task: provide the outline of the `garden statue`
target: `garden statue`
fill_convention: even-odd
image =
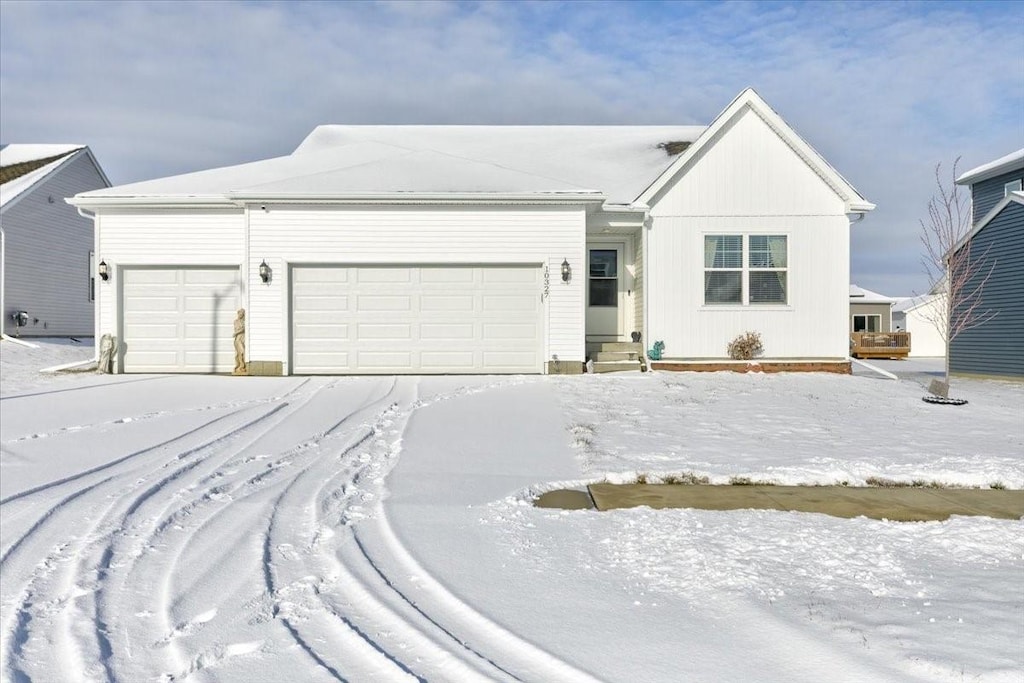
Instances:
[[[232,374],[237,375],[247,375],[247,369],[245,359],[245,309],[239,308],[234,323],[234,342],[235,366]]]
[[[101,336],[97,372],[107,374],[112,373],[112,368],[113,356],[116,345],[116,337],[110,334],[105,334]]]

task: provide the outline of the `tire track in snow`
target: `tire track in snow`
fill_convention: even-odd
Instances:
[[[111,512],[127,494],[121,481],[136,476],[136,481],[128,486],[127,493],[136,491],[144,485],[149,473],[158,472],[194,455],[208,451],[287,406],[283,403],[238,426],[204,441],[198,445],[170,454],[163,453],[168,445],[199,434],[223,421],[249,411],[250,407],[242,408],[208,422],[184,434],[88,471],[11,496],[0,502],[0,513],[5,504],[79,480],[86,476],[113,469],[129,461],[131,466],[107,478],[104,483],[87,487],[95,499],[99,487],[112,490],[100,499],[114,497],[85,534],[77,537],[75,546],[69,549],[70,543],[59,544],[33,569],[17,599],[3,601],[13,603],[12,613],[18,617],[14,626],[5,625],[0,637],[0,652],[7,653],[7,666],[13,670],[15,678],[28,675],[22,668],[23,645],[29,638],[28,625],[34,621],[38,630],[44,617],[51,618],[52,606],[65,615],[63,633],[70,631],[66,607],[94,592],[79,588],[79,572],[63,573],[55,589],[46,590],[48,580],[52,583],[53,567],[59,564],[75,564],[70,558],[86,556],[88,549],[115,535],[118,530],[99,532],[111,516]],[[129,506],[128,515],[161,488],[199,464],[199,458],[163,478],[158,484],[149,487]],[[109,649],[106,631],[102,624],[95,631],[95,651],[100,652],[95,659],[105,663]],[[38,607],[32,617],[35,595],[64,596],[75,595],[75,601],[64,597],[52,598],[42,611]],[[86,581],[87,585],[100,585],[112,554],[108,557],[101,555],[95,581]],[[78,670],[89,671],[95,668],[75,657],[79,649],[67,644],[64,655],[81,663]],[[62,506],[47,513],[51,520],[59,513],[81,517],[83,511]],[[81,525],[65,522],[53,525],[58,532]],[[4,573],[5,583],[10,583],[10,570]],[[93,510],[103,504],[98,501],[90,505]],[[33,526],[38,534],[43,525],[38,523]],[[138,458],[152,454],[152,458]],[[142,476],[133,474],[143,470]],[[113,674],[107,670],[108,678]],[[2,673],[6,677],[6,667]]]
[[[319,398],[338,383],[333,381],[329,386],[318,388],[253,437],[212,468],[213,472],[199,479],[186,490],[194,495],[191,500],[168,514],[172,506],[169,501],[160,513],[152,516],[153,524],[148,536],[137,543],[149,547],[160,546],[163,554],[171,554],[171,559],[162,566],[145,562],[146,556],[140,556],[141,567],[128,569],[144,576],[159,572],[163,577],[163,587],[144,590],[140,594],[157,593],[162,596],[159,613],[163,618],[162,635],[151,634],[150,642],[157,641],[157,646],[168,650],[173,660],[169,668],[177,674],[166,674],[172,679],[186,676],[200,669],[217,665],[223,651],[229,651],[233,646],[212,648],[191,659],[178,651],[174,641],[191,624],[177,622],[170,613],[173,591],[170,585],[183,552],[211,525],[234,504],[260,499],[259,505],[273,507],[271,503],[263,501],[266,486],[281,486],[280,479],[295,478],[290,470],[303,469],[303,460],[320,458],[316,449],[336,434],[340,428],[355,415],[366,410],[362,403],[339,419],[333,415],[326,428],[319,429],[310,437],[273,456],[248,456],[237,460],[237,456],[256,450],[253,446],[269,433],[282,429],[281,425],[294,417],[314,400],[333,406],[337,399],[327,396]],[[122,581],[130,592],[138,592],[137,582],[129,576]],[[254,473],[243,471],[248,463],[261,467]],[[228,479],[223,476],[228,465],[236,467]],[[257,462],[265,457],[277,459],[270,463]],[[184,490],[171,497],[172,501],[180,498]],[[179,522],[190,527],[183,530]],[[145,675],[146,671],[138,671],[138,675]]]
[[[392,533],[384,545],[392,556],[382,563],[369,554],[360,537],[390,530],[382,511],[383,481],[398,454],[406,426],[414,411],[427,405],[491,387],[471,389],[463,388],[425,400],[410,399],[382,416],[373,430],[375,438],[368,446],[370,454],[360,454],[355,467],[324,479],[316,493],[297,496],[306,498],[307,516],[305,549],[316,550],[312,561],[295,568],[292,574],[321,577],[315,593],[329,612],[374,640],[371,646],[407,663],[401,668],[427,680],[487,681],[520,680],[524,674],[530,680],[589,681],[597,680],[524,641],[477,613],[445,591],[414,562]],[[390,574],[398,560],[402,559],[399,574],[417,573],[431,589],[429,609],[409,597]],[[361,503],[372,501],[369,511]]]

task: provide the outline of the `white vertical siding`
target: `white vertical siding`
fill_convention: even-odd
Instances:
[[[549,295],[546,300],[547,360],[556,354],[560,360],[582,361],[584,356],[583,308],[585,213],[582,207],[356,206],[350,207],[269,205],[266,211],[255,208],[248,213],[250,254],[247,272],[249,283],[249,359],[267,361],[289,361],[288,276],[289,266],[320,264],[532,264],[549,269]],[[570,283],[562,283],[559,273],[562,260],[568,258],[575,275]],[[273,271],[271,283],[260,282],[257,268],[264,258]]]
[[[92,336],[94,328],[93,302],[89,298],[89,253],[93,248],[93,221],[82,216],[63,200],[77,193],[104,187],[106,183],[86,152],[82,151],[19,198],[3,212],[3,227],[5,234],[5,309],[2,313],[2,330],[7,334],[65,336]],[[30,316],[30,325],[16,333],[9,314],[16,310],[26,310]]]
[[[725,358],[728,341],[749,329],[762,334],[766,358],[845,358],[848,353],[849,224],[843,200],[754,112],[746,109],[673,185],[668,186],[651,208],[652,222],[644,264],[648,277],[648,345],[663,339],[666,358]],[[783,234],[788,236],[788,303],[783,306],[704,306],[704,235],[710,233]]]
[[[162,265],[189,266],[242,266],[244,259],[244,215],[241,209],[180,210],[176,209],[138,209],[134,210],[104,210],[96,216],[98,240],[95,261],[105,260],[112,272],[109,282],[97,281],[98,320],[97,335],[118,334],[116,309],[118,302],[118,268],[129,266]]]

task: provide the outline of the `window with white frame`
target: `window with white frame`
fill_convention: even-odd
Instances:
[[[788,239],[786,235],[738,234],[705,235],[704,242],[704,301],[706,305],[749,305],[786,304],[788,288]]]
[[[870,332],[872,333],[880,331],[880,315],[876,314],[852,315],[853,332]]]
[[[1004,186],[1004,197],[1009,195],[1012,192],[1021,192],[1024,185],[1024,181],[1019,179],[1006,183]]]

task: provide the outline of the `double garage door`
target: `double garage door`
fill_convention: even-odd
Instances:
[[[490,373],[540,373],[543,353],[542,276],[539,266],[473,266],[425,265],[412,267],[402,266],[295,266],[291,272],[292,373],[301,374]]]
[[[234,367],[233,325],[237,310],[242,307],[240,271],[237,267],[224,268],[125,268],[122,272],[122,367],[124,372],[177,372],[198,373],[231,372]]]

